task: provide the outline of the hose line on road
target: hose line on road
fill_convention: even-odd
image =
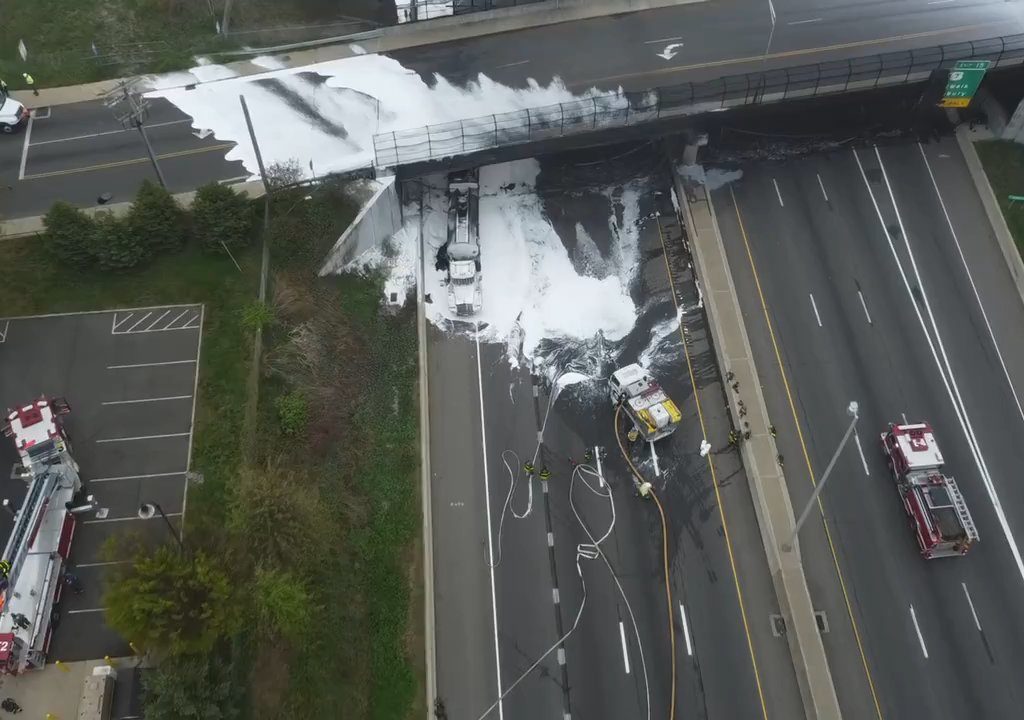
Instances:
[[[666,594],[671,656],[671,695],[669,720],[674,720],[677,695],[676,662],[675,633],[672,595],[669,575],[667,522],[663,507],[652,486],[646,482],[629,455],[623,443],[620,429],[621,403],[616,408],[614,419],[614,432],[620,451],[636,480],[637,488],[642,492],[645,485],[647,494],[651,496],[657,507],[661,521],[662,535],[663,574]]]

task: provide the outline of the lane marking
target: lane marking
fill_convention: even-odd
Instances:
[[[682,36],[674,36],[676,37],[671,37],[652,40],[644,41],[643,44],[657,44],[670,42],[684,39]]]
[[[823,326],[817,306],[812,293],[809,293],[809,296],[813,311],[819,327]]]
[[[530,61],[529,59],[505,64],[496,66],[494,69],[499,69],[511,67],[520,66],[529,63]]]
[[[688,657],[693,655],[692,645],[687,620],[686,615],[682,603],[679,604],[679,609]]]
[[[859,435],[855,430],[854,435],[856,444],[862,463],[864,469],[865,475],[870,476],[870,471],[866,459],[865,455],[863,451],[861,443],[859,439]]]
[[[619,623],[620,637],[626,675],[631,674],[627,645],[624,626],[622,621],[620,619]]]
[[[148,521],[162,518],[159,514],[151,518],[141,518],[136,515],[114,518],[95,519],[82,521],[85,524],[97,524],[132,521]],[[165,512],[164,515],[168,518],[179,517],[183,516],[181,512]]]
[[[743,594],[735,559],[735,554],[712,452],[704,456],[712,478],[716,503],[720,519],[743,628],[747,643],[747,647],[761,711],[761,718],[768,720],[767,704],[761,680]],[[699,422],[703,437],[708,438],[707,426],[697,385],[693,364],[683,323],[679,322],[677,328],[683,349]],[[678,316],[681,311],[668,258],[665,240],[660,223],[658,223],[659,238],[663,249],[663,258],[670,286],[672,300]]]
[[[816,479],[785,368],[759,277],[733,185],[729,184],[729,189],[739,228],[749,262],[772,345],[804,460],[812,487],[816,486]],[[839,582],[844,601],[874,706],[877,719],[883,720],[880,703],[867,659],[862,637],[854,614],[846,582],[839,562],[838,555],[820,496],[817,503],[823,527]]]
[[[171,396],[115,401],[105,401],[100,404],[104,406],[146,403],[164,401],[190,399],[193,395],[180,395],[176,396]]]
[[[73,168],[29,175],[25,175],[21,180],[28,180],[41,179],[122,167],[132,165],[149,163],[150,159],[145,157],[126,160],[103,163],[77,168]],[[156,155],[158,160],[163,160],[231,149],[235,147],[236,143],[223,143],[206,147],[189,149]]]
[[[560,595],[558,587],[552,589],[552,593],[553,603],[557,605],[560,603]]]
[[[978,631],[981,632],[982,628],[971,597],[965,582],[962,582],[961,584],[965,596],[969,605],[974,622]]]
[[[823,184],[823,181],[820,175],[816,173],[818,182],[820,188],[825,201],[829,203],[829,198]]]
[[[90,483],[110,482],[134,479],[144,479],[177,476],[185,476],[185,471],[179,472],[168,472],[132,475],[95,478],[88,481]]]
[[[873,325],[873,322],[869,313],[864,296],[860,290],[858,290],[857,293],[865,315],[868,323]]]
[[[904,425],[909,424],[908,419],[906,413],[901,413]]]
[[[171,311],[170,309],[166,310],[151,323],[146,328],[146,330],[150,330],[160,322],[163,318],[167,316]]]
[[[152,315],[152,312],[147,312],[144,316],[133,324],[124,332],[131,333],[137,326],[143,322]]]
[[[7,335],[9,330],[9,325],[10,321],[4,321],[3,330],[0,334],[0,343],[6,342]]]
[[[918,637],[923,655],[925,659],[929,659],[929,655],[914,609],[911,603],[909,607],[912,620]]]
[[[656,452],[653,442],[649,442],[650,450],[654,466],[655,476],[660,478],[661,474],[661,470],[659,464],[659,459]]]
[[[599,478],[599,484],[602,489],[605,485],[605,482],[603,476],[601,461],[600,450],[596,444],[594,447],[594,456],[596,460],[598,476]]]
[[[195,359],[189,360],[180,360],[145,363],[141,363],[114,365],[107,366],[107,370],[120,369],[125,369],[151,367],[156,367],[174,365],[196,363]]]
[[[931,0],[926,4],[931,5],[937,5],[951,3],[956,1],[954,0]]]
[[[77,136],[40,141],[31,145],[34,147],[57,143],[96,138],[101,137],[128,132],[128,129],[123,128],[115,130]],[[193,122],[191,118],[185,118],[179,120],[145,124],[145,129],[150,129]]]
[[[550,532],[547,532],[547,543],[548,547],[553,547],[554,545],[554,537],[553,532],[548,531]]]
[[[27,160],[28,150],[30,146],[30,139],[35,117],[30,113],[26,128],[20,163],[18,178],[19,181],[24,179]]]
[[[489,552],[489,566],[495,660],[499,719],[503,719],[503,710],[502,687],[498,632],[495,580],[495,569],[494,546],[492,530],[491,510],[487,456],[486,429],[483,394],[480,340],[480,328],[477,322],[475,335],[479,406],[480,412],[480,425],[484,480]],[[564,650],[559,647],[559,654],[560,664],[564,664]],[[548,484],[542,483],[543,487]]]
[[[179,433],[175,433],[128,437],[100,439],[96,440],[97,443],[104,443],[123,442],[143,440],[182,437],[186,436],[190,433],[184,432]]]
[[[777,196],[780,207],[784,207],[784,204],[778,184],[775,178],[773,176],[772,180]]]
[[[818,17],[818,18],[796,21],[792,21],[786,24],[793,26],[808,24],[821,22],[824,18]]]

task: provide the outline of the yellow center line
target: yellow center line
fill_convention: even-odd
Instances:
[[[762,289],[738,203],[731,185],[730,194],[734,207],[741,236],[744,244],[765,320],[769,333],[788,402],[812,486],[816,486],[816,479],[787,377],[765,298]],[[838,578],[862,663],[878,719],[883,720],[883,716],[861,637],[835,547],[824,511],[822,500],[819,495],[817,503],[823,526]]]
[[[730,533],[728,527],[715,467],[711,453],[707,453],[706,459],[713,481],[713,485],[732,573],[740,610],[742,623],[745,634],[763,718],[768,720],[768,714],[753,643],[746,612],[744,600],[733,551]],[[667,249],[659,218],[657,225],[673,302],[679,322],[679,332],[683,347],[689,376],[703,437],[707,439],[708,435],[687,341],[683,328],[683,323],[667,253]]]
[[[990,22],[878,38],[840,43],[817,47],[778,52],[771,54],[726,59],[619,74],[568,83],[568,88],[588,87],[599,83],[643,77],[672,74],[702,69],[767,61],[813,55],[841,50],[881,45],[909,40],[959,33],[991,27],[1005,25],[1000,22]]]
[[[47,178],[114,168],[150,162],[147,157],[104,163],[81,167],[35,174],[25,175],[22,179],[27,180]],[[189,149],[158,155],[156,159],[161,160],[229,149],[235,147],[235,143],[224,143],[214,145]]]

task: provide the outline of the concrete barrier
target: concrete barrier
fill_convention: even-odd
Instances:
[[[710,197],[704,186],[682,179],[673,166],[674,184],[696,264],[697,277],[701,287],[720,370],[724,378],[729,372],[744,390],[751,437],[741,445],[741,452],[772,579],[786,626],[786,635],[807,718],[811,720],[840,720],[841,713],[823,644],[818,628],[801,561],[798,543],[787,551],[783,549],[793,531],[795,519],[783,473],[777,461],[778,451],[769,429],[769,418],[727,258]],[[740,417],[739,394],[728,393],[732,417]]]
[[[319,272],[321,276],[343,272],[352,262],[369,253],[383,252],[386,243],[402,226],[402,212],[394,176],[381,180],[354,220],[339,238],[327,256]]]

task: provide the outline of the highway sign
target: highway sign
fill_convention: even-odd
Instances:
[[[986,60],[978,61],[958,61],[950,71],[943,97],[939,104],[940,107],[957,108],[967,107],[978,88],[991,62]]]

